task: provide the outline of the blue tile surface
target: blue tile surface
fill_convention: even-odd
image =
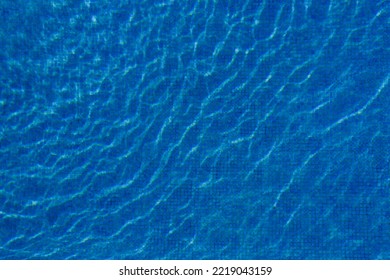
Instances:
[[[354,0],[345,1],[325,0],[195,0],[42,1],[2,0],[0,4],[0,205],[0,259],[390,259],[390,1]]]

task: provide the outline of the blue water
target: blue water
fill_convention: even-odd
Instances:
[[[0,4],[0,259],[390,259],[390,2],[386,0],[256,0],[199,0],[195,1],[151,0],[50,1],[2,0]]]

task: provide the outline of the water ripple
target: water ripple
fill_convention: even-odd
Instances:
[[[0,145],[0,259],[385,259],[390,257],[388,199],[390,178],[389,113],[389,3],[385,1],[313,1],[309,0],[265,1],[131,1],[121,0],[115,5],[107,1],[55,1],[24,4],[19,1],[0,3],[0,12],[7,22],[0,27],[1,112]]]

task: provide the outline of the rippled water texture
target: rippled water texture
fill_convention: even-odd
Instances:
[[[390,2],[385,0],[339,0],[175,1],[171,0],[121,1],[43,1],[2,0],[0,4],[1,21],[0,28],[0,259],[390,259]]]

